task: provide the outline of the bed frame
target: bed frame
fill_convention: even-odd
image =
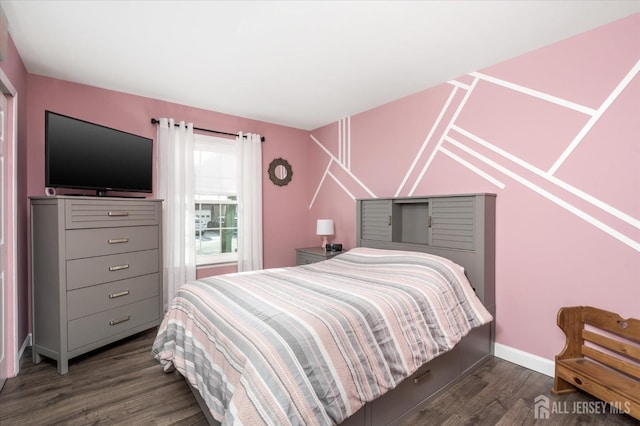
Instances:
[[[495,318],[495,222],[496,194],[464,194],[423,197],[383,198],[357,200],[357,245],[363,247],[424,252],[448,258],[462,266],[477,295]],[[388,393],[364,406],[341,425],[349,426],[397,425],[407,419],[473,371],[492,356],[494,351],[494,322],[475,329],[450,351],[428,362]],[[191,389],[210,425],[217,425],[197,390]]]

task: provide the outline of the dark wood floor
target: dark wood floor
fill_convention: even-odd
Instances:
[[[28,355],[23,359],[20,374],[15,378],[9,379],[0,393],[0,426],[62,424],[75,425],[104,424],[151,425],[205,425],[206,421],[185,382],[178,374],[164,374],[159,363],[151,357],[150,350],[155,334],[153,329],[118,343],[70,361],[69,372],[66,376],[58,376],[54,362],[46,360],[35,366]],[[550,398],[550,408],[555,402],[564,411],[572,411],[576,400],[579,407],[590,409],[596,400],[583,393],[558,398],[550,394],[551,378],[494,357],[472,375],[463,380],[406,422],[403,426],[441,425],[636,425],[640,423],[623,414],[575,414],[551,413],[549,419],[538,420],[534,419],[534,399],[541,394]]]

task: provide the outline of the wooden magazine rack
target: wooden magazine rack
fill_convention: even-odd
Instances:
[[[640,420],[640,319],[623,319],[617,314],[592,307],[578,306],[560,308],[556,322],[566,335],[566,344],[562,352],[556,356],[554,394],[561,395],[573,392],[578,388],[608,403],[613,407]]]

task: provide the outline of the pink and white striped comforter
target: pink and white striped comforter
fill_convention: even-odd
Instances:
[[[492,317],[476,297],[461,268],[449,260],[423,253],[357,248],[326,261],[310,265],[213,277],[182,285],[160,327],[152,352],[169,371],[174,367],[201,393],[213,416],[224,424],[324,425],[340,423],[366,403],[392,389],[426,362],[449,350],[473,328],[491,321]]]

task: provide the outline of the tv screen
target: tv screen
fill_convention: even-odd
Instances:
[[[45,111],[45,183],[46,187],[89,189],[96,190],[99,195],[104,195],[106,191],[139,192],[152,193],[153,141],[150,139],[49,111]]]

